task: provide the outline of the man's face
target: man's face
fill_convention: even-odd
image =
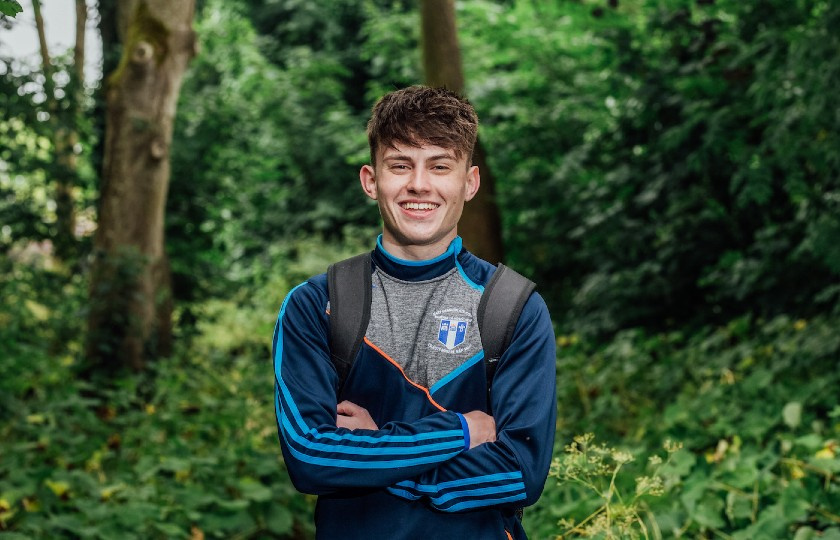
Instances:
[[[426,258],[442,253],[457,234],[457,225],[463,210],[464,203],[472,199],[477,191],[480,183],[478,168],[467,164],[468,155],[457,158],[454,150],[429,145],[417,147],[397,143],[392,147],[382,147],[378,150],[375,170],[370,164],[361,168],[360,177],[363,189],[368,196],[377,201],[384,224],[383,239],[389,249],[396,249],[403,258]]]

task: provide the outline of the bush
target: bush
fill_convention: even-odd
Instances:
[[[642,465],[658,452],[662,441],[670,438],[686,445],[660,471],[665,496],[640,502],[645,523],[655,537],[709,537],[713,535],[739,539],[795,537],[829,538],[840,534],[840,492],[838,444],[840,437],[840,373],[836,368],[840,350],[837,317],[819,317],[809,321],[780,316],[766,322],[748,316],[734,320],[725,327],[708,329],[689,336],[676,332],[651,336],[640,330],[625,331],[609,343],[597,346],[570,335],[558,337],[559,444],[566,444],[575,434],[593,430],[607,445],[619,447],[635,458],[617,484],[622,492],[634,493],[634,476],[644,475]],[[538,507],[525,519],[537,538],[556,532],[559,518],[581,521],[592,511],[593,497],[584,497],[569,479],[560,483],[550,481]]]

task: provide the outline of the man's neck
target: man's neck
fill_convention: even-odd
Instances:
[[[389,235],[383,233],[381,242],[383,247],[388,253],[394,257],[411,261],[421,261],[433,259],[443,254],[457,235],[454,232],[452,235],[432,244],[426,245],[406,245],[395,242]]]

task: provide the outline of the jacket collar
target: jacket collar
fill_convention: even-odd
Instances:
[[[404,281],[422,281],[437,278],[456,267],[456,259],[462,250],[462,241],[460,236],[456,236],[449,245],[446,251],[440,255],[431,259],[423,260],[408,260],[399,258],[388,252],[381,243],[382,236],[381,233],[377,239],[376,247],[372,253],[372,259],[377,268],[391,276]]]

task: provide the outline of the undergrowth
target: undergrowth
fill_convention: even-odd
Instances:
[[[558,383],[558,456],[577,433],[594,432],[599,441],[626,455],[627,461],[614,482],[615,488],[598,493],[583,486],[569,473],[549,480],[544,495],[525,523],[534,537],[544,538],[563,533],[563,537],[626,538],[719,538],[744,540],[784,538],[840,539],[840,447],[840,332],[840,317],[834,315],[805,320],[781,316],[764,321],[746,315],[720,328],[706,328],[689,334],[678,332],[650,335],[641,330],[624,331],[607,344],[589,343],[576,336],[559,336]],[[601,527],[573,527],[604,505],[619,509],[622,503],[609,495],[614,492],[636,493],[634,485],[665,440],[677,441],[685,446],[657,471],[662,481],[661,495],[636,498],[628,509],[644,523],[633,532],[615,536],[616,527],[603,522]]]

